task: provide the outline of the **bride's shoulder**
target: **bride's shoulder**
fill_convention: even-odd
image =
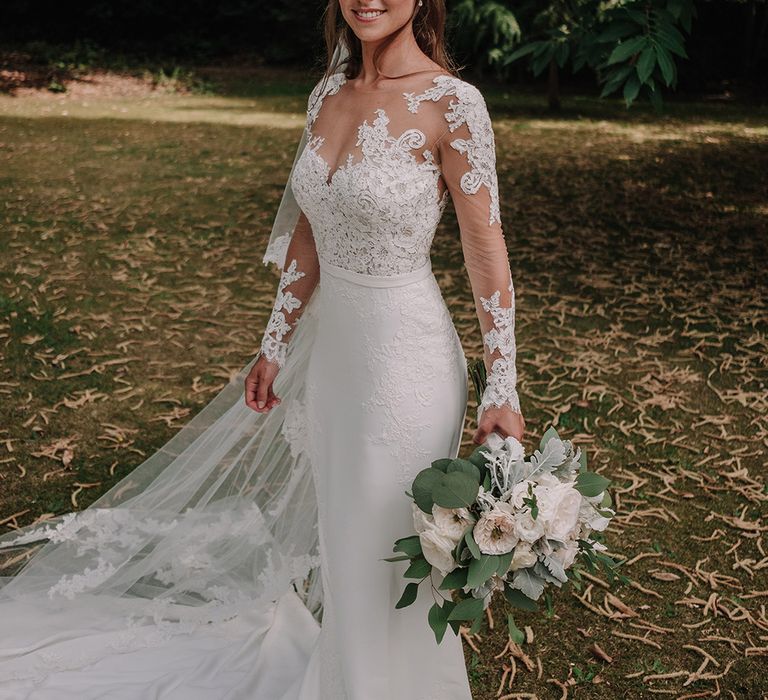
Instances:
[[[443,118],[451,123],[466,121],[470,116],[487,114],[488,110],[483,93],[476,85],[453,74],[441,73],[432,78],[428,88],[418,93],[405,93],[409,109],[412,113],[418,111],[422,103],[430,103],[434,105],[433,109],[442,114]]]

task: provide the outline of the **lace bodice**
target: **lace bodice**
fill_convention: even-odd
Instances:
[[[284,365],[290,335],[319,279],[319,261],[364,274],[387,276],[414,271],[429,262],[433,238],[449,197],[453,200],[459,224],[463,251],[483,335],[488,384],[479,408],[507,405],[520,412],[516,386],[514,318],[514,290],[500,216],[494,132],[483,94],[473,85],[453,75],[439,74],[427,83],[422,75],[410,91],[356,89],[342,72],[317,82],[309,97],[306,124],[307,144],[297,159],[290,184],[302,212],[295,230],[274,244],[285,247],[285,266],[278,288],[274,308],[262,342],[262,353],[280,366]]]

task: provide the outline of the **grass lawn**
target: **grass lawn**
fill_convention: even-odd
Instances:
[[[502,210],[516,290],[519,385],[531,449],[549,424],[587,450],[590,468],[610,477],[618,512],[605,540],[632,583],[609,587],[600,576],[584,573],[581,585],[555,589],[537,613],[514,613],[528,637],[523,646],[507,645],[505,603],[495,603],[485,629],[464,641],[475,699],[510,698],[763,698],[768,692],[765,667],[768,650],[768,487],[768,112],[720,104],[671,103],[663,117],[640,105],[627,112],[621,103],[566,94],[561,115],[547,115],[537,94],[487,88],[496,134]],[[278,275],[260,262],[300,133],[310,80],[306,75],[256,72],[225,81],[211,94],[108,96],[34,94],[0,99],[0,531],[88,505],[170,438],[257,350],[273,301]],[[434,242],[434,266],[469,359],[480,357],[481,341],[453,212],[447,211]],[[462,454],[471,451],[474,406],[469,411]]]

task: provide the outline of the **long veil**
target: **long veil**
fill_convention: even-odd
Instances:
[[[322,618],[323,597],[319,568],[316,496],[306,451],[303,413],[304,379],[317,323],[313,296],[309,301],[291,339],[285,363],[275,380],[274,391],[283,400],[266,414],[255,413],[244,403],[244,380],[258,354],[170,440],[86,509],[52,517],[0,535],[0,618],[3,642],[0,652],[0,680],[44,677],[50,665],[60,669],[81,667],[111,653],[155,645],[175,635],[192,632],[199,626],[270,607],[286,592],[295,591],[318,621]],[[294,167],[308,137],[304,129],[262,261],[283,268],[285,253],[300,212],[290,185]],[[342,69],[348,52],[341,42],[336,48],[328,74]]]

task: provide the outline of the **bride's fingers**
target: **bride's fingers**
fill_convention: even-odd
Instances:
[[[257,389],[259,384],[257,377],[248,376],[245,381],[245,402],[248,407],[257,411],[256,398]]]
[[[268,396],[268,392],[272,383],[266,380],[262,376],[262,379],[259,383],[256,392],[256,398],[257,410],[261,411],[265,408]]]

